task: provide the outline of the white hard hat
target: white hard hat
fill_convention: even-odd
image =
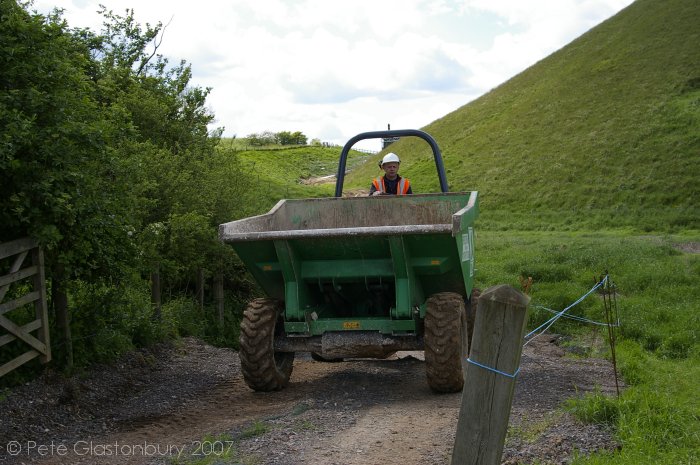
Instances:
[[[400,159],[399,158],[396,154],[392,152],[384,156],[381,165],[392,162],[400,163]]]

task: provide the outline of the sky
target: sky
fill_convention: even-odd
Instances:
[[[35,0],[33,9],[44,14],[58,6],[71,27],[88,27],[98,32],[103,21],[97,12],[100,3],[117,14],[133,7],[138,23],[166,24],[159,52],[175,64],[185,59],[192,66],[192,85],[212,88],[207,104],[216,117],[213,127],[224,127],[224,135],[242,137],[259,132],[301,131],[309,138],[340,145],[359,133],[387,129],[418,129],[461,107],[504,82],[631,4],[631,0],[202,0]],[[355,148],[380,149],[380,140],[358,142]]]

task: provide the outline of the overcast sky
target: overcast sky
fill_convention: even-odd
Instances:
[[[183,58],[192,65],[192,84],[213,89],[208,102],[217,119],[215,127],[224,126],[226,135],[240,137],[264,131],[302,131],[308,138],[341,144],[360,132],[386,129],[389,122],[393,129],[420,128],[469,102],[542,59],[630,4],[631,0],[187,0],[35,0],[34,9],[45,14],[55,6],[64,9],[69,26],[99,30],[101,19],[96,12],[100,3],[118,14],[133,6],[138,22],[167,24],[160,52],[176,64]],[[379,149],[379,142],[368,141],[363,146]]]

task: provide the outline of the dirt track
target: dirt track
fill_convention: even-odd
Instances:
[[[78,380],[56,380],[49,377],[16,390],[0,406],[6,414],[0,422],[0,463],[84,464],[142,464],[189,463],[202,454],[217,458],[210,463],[233,464],[377,464],[400,465],[449,463],[460,402],[460,394],[434,395],[427,387],[421,353],[402,353],[400,358],[385,360],[356,360],[339,363],[316,362],[307,357],[296,359],[290,387],[277,393],[252,393],[241,379],[237,354],[229,350],[214,348],[188,338],[178,347],[163,348],[153,353],[143,353]],[[615,388],[609,364],[601,359],[570,358],[547,337],[525,348],[511,420],[511,430],[504,455],[504,463],[569,463],[575,449],[582,453],[616,446],[609,433],[597,426],[579,424],[558,407],[565,398],[600,387],[605,393]],[[6,444],[16,440],[22,450],[18,456],[10,456]],[[38,405],[20,402],[31,392],[37,397]],[[55,446],[41,453],[38,445]],[[221,449],[229,451],[227,457],[220,454]]]

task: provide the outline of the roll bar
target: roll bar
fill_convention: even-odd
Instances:
[[[360,133],[349,140],[342,149],[338,168],[335,193],[335,197],[341,197],[342,193],[347,157],[350,150],[358,141],[369,139],[414,136],[424,139],[432,149],[440,184],[441,191],[444,193],[448,192],[448,187],[442,158],[440,150],[435,140],[430,135],[423,131],[412,129],[402,129],[398,130],[375,131]]]

